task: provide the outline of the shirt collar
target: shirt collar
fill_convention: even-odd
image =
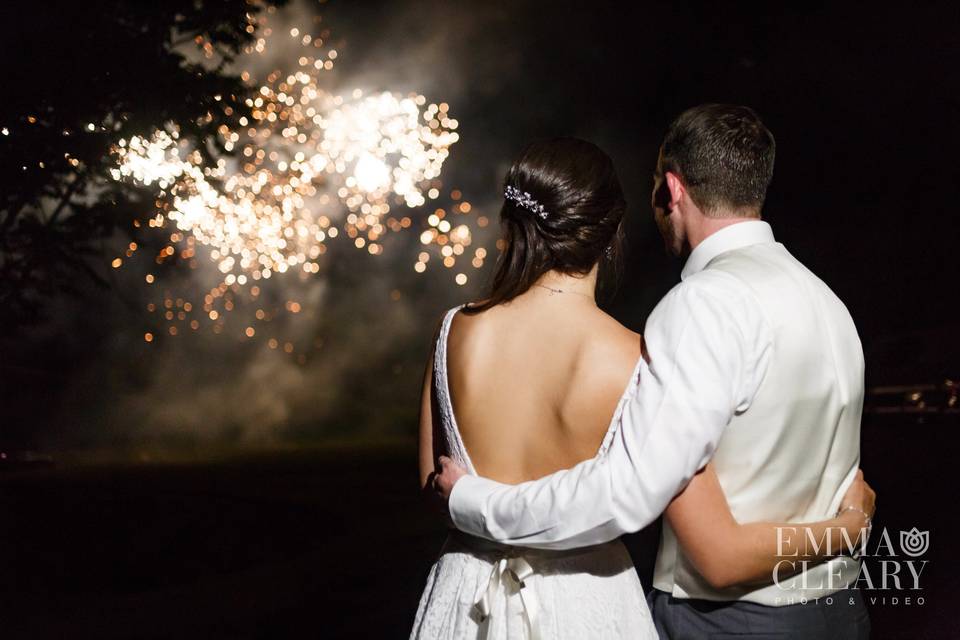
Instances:
[[[681,279],[684,279],[704,269],[714,258],[723,253],[756,244],[774,242],[773,232],[769,224],[761,220],[748,220],[727,226],[704,239],[689,255],[682,270]]]

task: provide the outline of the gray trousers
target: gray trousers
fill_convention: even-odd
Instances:
[[[652,589],[647,598],[657,630],[661,640],[829,640],[868,640],[870,635],[870,621],[859,590],[847,589],[836,593],[829,597],[805,603],[774,607],[739,601],[719,602],[691,599],[679,599],[666,592]]]

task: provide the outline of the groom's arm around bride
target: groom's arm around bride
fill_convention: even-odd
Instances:
[[[655,218],[670,251],[687,255],[680,282],[653,310],[643,332],[650,360],[639,363],[639,385],[626,402],[616,437],[605,455],[532,482],[511,486],[474,476],[460,477],[449,493],[449,509],[455,525],[468,533],[515,544],[556,548],[576,547],[605,541],[648,525],[711,459],[736,521],[819,521],[834,516],[859,464],[859,424],[863,398],[863,355],[856,329],[841,300],[782,246],[759,216],[773,169],[774,144],[772,135],[749,108],[724,105],[704,105],[683,113],[669,128],[658,159],[653,200]],[[790,582],[735,589],[715,589],[699,575],[667,522],[653,585],[669,598],[735,601],[781,609],[795,596],[815,598],[837,592],[854,581],[859,564],[846,556],[804,570]],[[444,472],[439,485],[449,487],[452,476]]]

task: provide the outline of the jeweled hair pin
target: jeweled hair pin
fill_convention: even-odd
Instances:
[[[514,201],[520,206],[534,213],[544,220],[548,217],[548,213],[542,205],[527,192],[518,189],[509,185],[504,189],[504,197]]]

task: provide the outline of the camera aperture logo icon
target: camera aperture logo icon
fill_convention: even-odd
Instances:
[[[903,553],[911,557],[917,557],[924,554],[928,550],[929,544],[929,531],[921,531],[915,527],[908,531],[900,531],[900,546]]]

